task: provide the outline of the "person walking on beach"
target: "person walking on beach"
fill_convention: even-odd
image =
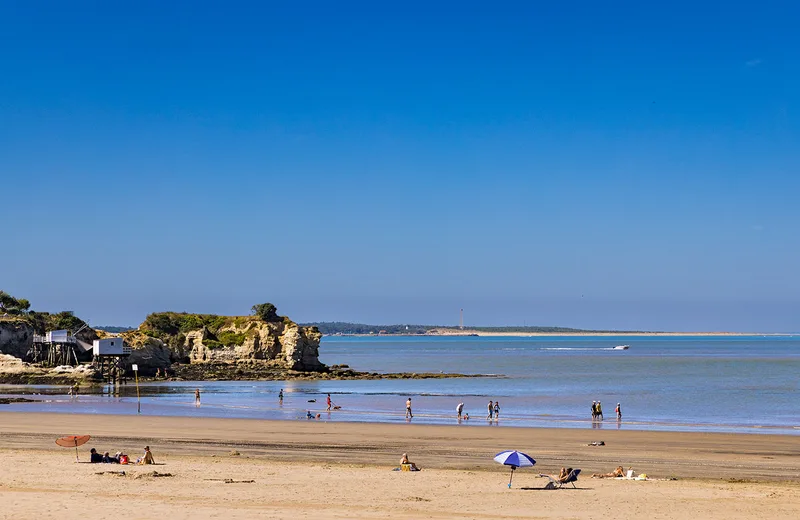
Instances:
[[[406,402],[406,419],[413,418],[413,417],[411,405],[411,397],[409,397]]]
[[[195,404],[196,406],[200,406],[200,392],[199,388],[195,390]]]
[[[601,422],[604,419],[602,410],[601,403],[600,401],[597,401],[596,412],[597,410],[597,416]]]
[[[499,416],[500,410],[499,405],[499,401],[495,401],[494,406],[494,413],[496,422],[498,419],[499,421]]]
[[[457,410],[457,416],[459,420],[462,418],[462,414],[464,406],[464,404],[465,403],[461,402],[457,405],[456,412]]]
[[[620,403],[617,403],[615,411],[616,412],[617,420],[621,420],[622,416]]]
[[[591,416],[593,421],[597,419],[597,402],[595,401],[593,401],[591,407]]]
[[[493,406],[493,402],[490,400],[488,404],[488,411],[487,420],[492,420],[493,416],[493,410],[494,410]]]
[[[332,404],[330,394],[328,393],[326,398],[327,410],[327,411],[331,411],[331,406]]]

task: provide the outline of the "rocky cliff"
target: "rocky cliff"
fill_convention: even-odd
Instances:
[[[24,320],[15,318],[11,319],[6,319],[0,319],[0,353],[10,355],[19,358],[24,358],[29,351],[33,341],[34,328]]]
[[[134,349],[130,362],[139,364],[141,373],[148,375],[158,369],[168,369],[172,363],[211,363],[215,364],[260,361],[271,367],[300,371],[320,371],[326,368],[318,359],[321,334],[315,327],[301,327],[287,318],[278,317],[268,322],[257,316],[224,316],[178,313],[156,313],[148,316],[137,330],[121,334],[127,343]]]

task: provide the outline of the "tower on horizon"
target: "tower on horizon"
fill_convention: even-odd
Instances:
[[[460,309],[460,316],[459,329],[462,330],[464,329],[463,314],[463,309],[464,308]]]

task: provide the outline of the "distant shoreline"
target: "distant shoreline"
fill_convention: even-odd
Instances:
[[[765,336],[781,337],[798,335],[793,333],[760,333],[754,332],[750,333],[736,332],[587,332],[492,332],[476,330],[435,329],[423,334],[388,333],[384,334],[348,334],[340,333],[323,335],[327,337],[335,336],[348,337],[450,337],[454,336],[505,337],[679,337],[683,336],[690,337],[732,337]]]

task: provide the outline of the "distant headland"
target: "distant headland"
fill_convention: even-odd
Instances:
[[[302,325],[316,327],[323,335],[330,336],[409,336],[518,336],[522,337],[547,336],[682,336],[686,335],[699,336],[729,336],[748,335],[752,333],[719,332],[679,332],[624,330],[598,330],[548,326],[478,326],[461,328],[457,326],[399,324],[391,325],[372,325],[344,322],[310,322]]]

